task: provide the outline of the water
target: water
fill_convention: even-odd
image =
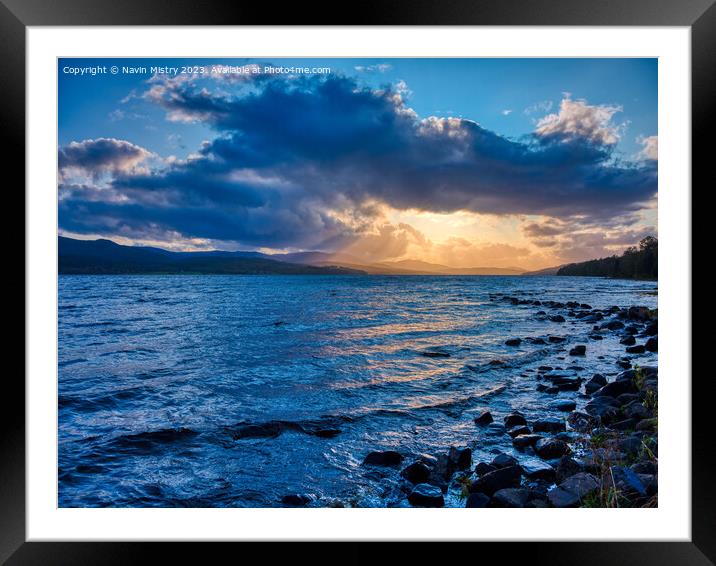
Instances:
[[[563,350],[573,343],[588,344],[587,356],[578,360],[578,375],[616,375],[615,358],[625,353],[614,332],[598,343],[586,337],[593,324],[568,319],[564,325],[542,320],[535,314],[540,308],[490,300],[491,292],[547,300],[587,302],[594,307],[642,305],[656,308],[655,283],[566,277],[234,276],[59,276],[59,506],[73,506],[278,506],[286,493],[308,494],[315,505],[406,506],[397,471],[369,469],[360,463],[371,449],[396,449],[407,455],[443,453],[451,444],[472,446],[476,463],[499,450],[513,452],[509,437],[475,427],[473,416],[488,407],[498,420],[514,408],[534,416],[561,415],[547,408],[556,396],[536,392],[533,369],[544,364],[566,367],[574,363]],[[234,439],[238,424],[260,424],[275,420],[290,423],[275,437]],[[523,341],[519,348],[504,346],[506,337],[546,336],[552,334],[567,336],[567,345],[538,345]],[[333,439],[296,431],[296,424],[317,423],[341,430]],[[451,357],[428,358],[422,352],[437,348]],[[645,354],[638,362],[656,364],[656,354]],[[583,401],[576,392],[563,392],[557,396]],[[495,358],[508,362],[503,367],[489,364]],[[460,505],[452,491],[447,504]]]

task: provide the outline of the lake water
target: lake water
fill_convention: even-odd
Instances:
[[[442,453],[451,445],[473,447],[475,463],[500,450],[512,453],[510,437],[475,427],[473,416],[488,407],[498,420],[513,409],[543,417],[556,396],[537,392],[533,369],[542,364],[565,367],[575,363],[565,354],[571,343],[588,344],[587,356],[579,359],[577,374],[589,377],[597,371],[613,377],[619,370],[613,361],[625,351],[613,332],[599,342],[587,339],[593,325],[568,318],[562,325],[537,316],[538,307],[491,300],[491,293],[505,293],[520,297],[586,303],[594,307],[643,305],[656,308],[656,283],[571,277],[231,276],[59,276],[59,506],[279,506],[284,494],[309,494],[314,505],[407,506],[397,470],[375,470],[360,464],[369,450],[395,449],[409,456]],[[290,423],[271,438],[235,438],[236,425],[272,422]],[[506,337],[566,336],[567,344],[505,346]],[[302,432],[298,426],[319,422],[330,425],[335,436],[325,438]],[[644,354],[639,363],[656,364],[656,354]],[[451,357],[425,357],[423,351],[447,352]],[[563,392],[557,396],[583,401],[576,392]],[[460,505],[453,493],[447,504]],[[499,366],[489,363],[497,358],[507,363]]]

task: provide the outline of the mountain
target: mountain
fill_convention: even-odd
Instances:
[[[464,275],[520,275],[524,270],[516,268],[480,267],[458,268],[416,260],[401,260],[392,262],[382,262],[375,265],[390,269],[396,269],[404,271],[410,271],[416,274]]]
[[[538,270],[522,272],[522,276],[552,276],[557,275],[558,271],[562,266],[555,266],[551,267],[545,268]]]
[[[366,274],[362,271],[338,266],[326,267],[279,261],[267,255],[256,252],[231,252],[221,251],[199,252],[173,252],[154,247],[124,246],[108,240],[101,239],[92,241],[58,237],[58,270],[60,274],[259,274],[306,274],[323,275]]]
[[[631,279],[641,279],[656,280],[658,276],[658,241],[656,237],[648,236],[639,242],[638,246],[629,247],[621,256],[614,255],[610,257],[597,259],[584,262],[565,265],[558,270],[557,275],[564,276],[590,276]]]

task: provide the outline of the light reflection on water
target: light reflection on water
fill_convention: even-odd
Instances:
[[[487,406],[498,416],[514,408],[541,414],[551,398],[535,392],[535,381],[522,371],[543,364],[560,365],[563,345],[506,347],[503,341],[510,336],[568,335],[570,341],[589,343],[589,355],[579,363],[588,377],[596,371],[615,373],[614,357],[624,352],[617,339],[584,342],[591,325],[570,322],[560,325],[536,319],[536,308],[489,301],[489,293],[501,292],[554,300],[587,302],[596,307],[641,304],[656,307],[655,283],[578,278],[477,277],[129,276],[61,276],[59,280],[59,497],[61,506],[277,506],[281,496],[292,492],[313,494],[325,504],[333,497],[361,505],[401,504],[392,478],[374,479],[359,464],[369,450],[392,447],[412,454],[443,451],[451,444],[473,444],[477,459],[497,449],[512,450],[507,438],[489,436],[472,425],[473,412]],[[239,422],[299,421],[327,415],[353,417],[335,438],[325,439],[290,431],[273,438],[234,441],[224,428]],[[451,357],[429,358],[421,355],[426,350],[447,352]],[[509,368],[490,366],[494,359],[506,360]]]

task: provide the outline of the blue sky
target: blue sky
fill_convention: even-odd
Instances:
[[[657,61],[653,59],[268,59],[61,59],[58,63],[60,178],[60,230],[71,235],[111,237],[118,241],[155,244],[184,249],[211,247],[275,250],[298,249],[348,250],[369,259],[396,259],[409,256],[440,260],[437,249],[453,239],[473,241],[472,250],[456,257],[453,248],[440,252],[457,264],[487,260],[486,246],[510,246],[527,251],[516,257],[505,247],[505,262],[533,265],[615,251],[644,231],[655,231],[655,152],[657,136]],[[328,67],[331,74],[311,76],[302,83],[284,75],[239,82],[154,74],[69,75],[66,68],[241,65]],[[206,178],[205,209],[193,199],[167,200]],[[444,155],[431,164],[431,152],[446,145],[455,142],[452,157]],[[297,225],[316,221],[308,230],[324,230],[320,238],[308,238]],[[292,112],[308,112],[301,126],[291,131]],[[380,245],[387,225],[385,247],[401,254],[367,253]],[[281,224],[289,215],[296,226],[295,239]],[[582,235],[584,246],[567,242],[568,233]],[[265,122],[275,115],[283,121],[270,131]],[[289,169],[311,171],[300,179],[288,173]],[[465,215],[471,215],[471,230],[463,229]],[[83,216],[94,215],[104,221],[79,221]],[[362,140],[363,148],[353,147],[346,139]],[[319,97],[326,111],[310,107]],[[252,121],[259,111],[265,113],[263,122]],[[276,233],[261,228],[277,222]],[[444,223],[425,220],[438,214]],[[115,140],[93,146],[93,140]],[[208,164],[225,163],[220,171]],[[141,221],[152,227],[143,234]],[[401,171],[381,162],[388,159]],[[560,198],[575,205],[562,207]]]

